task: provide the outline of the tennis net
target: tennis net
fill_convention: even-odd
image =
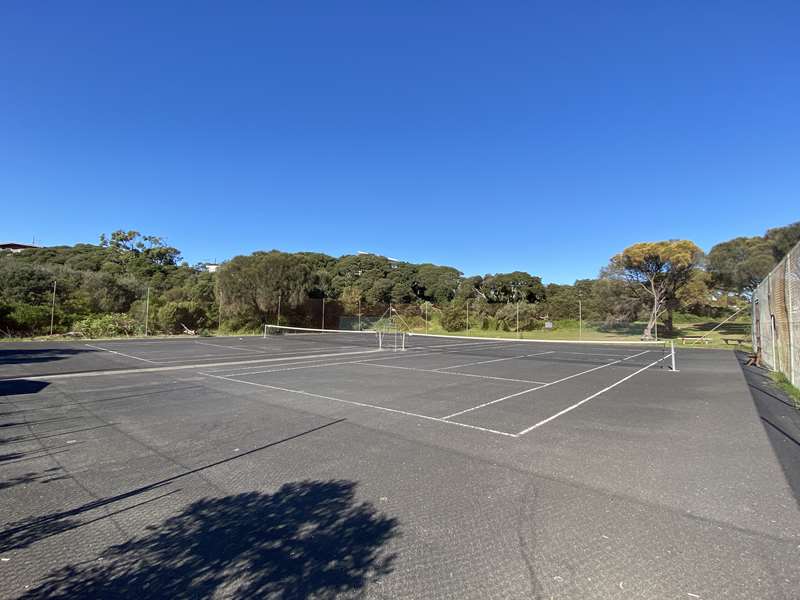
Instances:
[[[486,358],[496,358],[501,360],[522,355],[534,357],[537,362],[603,364],[616,358],[625,359],[626,364],[633,366],[659,360],[659,366],[677,371],[675,347],[672,341],[634,341],[525,339],[409,333],[405,344],[406,348],[417,353],[433,354],[440,353],[453,353],[477,359]]]
[[[264,325],[264,337],[275,336],[281,336],[294,345],[327,345],[345,348],[354,347],[369,347],[387,350],[405,350],[406,333],[395,330],[338,330],[269,325]]]

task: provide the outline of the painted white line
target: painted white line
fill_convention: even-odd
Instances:
[[[407,353],[388,353],[388,355],[367,359],[361,359],[349,361],[344,361],[332,363],[326,363],[319,361],[312,361],[321,364],[313,365],[309,362],[309,368],[312,366],[317,366],[321,368],[328,366],[335,366],[347,364],[378,364],[374,361],[398,360],[404,358],[417,358],[430,355],[441,355],[440,351],[434,352],[420,352],[412,355]],[[226,377],[232,375],[242,376],[273,372],[272,370],[265,370],[249,371],[245,369],[237,369],[233,371],[229,371],[226,369],[220,369],[209,373],[224,373]],[[315,357],[296,357],[296,361],[306,361]],[[380,351],[380,354],[387,354],[387,351]],[[526,383],[535,383],[537,382],[523,381]],[[291,360],[291,357],[287,357],[286,360]],[[346,355],[346,353],[341,353],[338,355]],[[229,363],[233,365],[238,363]]]
[[[127,354],[101,347],[86,343],[85,346],[95,349],[100,350],[111,353],[117,355],[122,356],[133,359],[138,360],[152,364],[159,364],[158,362],[143,358]]]
[[[537,353],[508,357],[499,358],[487,360],[473,362],[455,365],[437,368],[436,371],[443,371],[447,369],[458,368],[505,361],[518,359],[547,354],[552,354],[556,351],[546,351]]]
[[[259,352],[259,350],[255,350],[251,348],[245,348],[238,346],[230,346],[226,345],[209,343],[210,342],[195,341],[194,343],[196,344],[214,347],[220,348],[224,348],[238,350],[242,350],[248,352]]]
[[[318,360],[309,360],[309,357],[297,357],[298,362],[290,363],[288,368],[273,368],[261,370],[251,371],[247,369],[237,369],[233,371],[229,371],[226,369],[221,369],[214,371],[209,371],[209,373],[220,374],[227,377],[234,376],[245,376],[276,372],[309,368],[321,368],[353,364],[364,364],[378,366],[383,366],[372,361],[378,361],[395,360],[407,357],[408,356],[403,354],[389,353],[389,355],[377,358],[329,362]],[[436,353],[415,354],[415,358],[427,354],[440,354]],[[382,355],[386,351],[381,351]]]
[[[142,374],[214,367],[245,364],[256,364],[290,360],[290,358],[272,358],[270,359],[256,359],[241,361],[170,366],[133,369],[125,369],[56,374],[26,377],[27,380],[49,380],[89,377],[109,376],[133,374]],[[314,358],[331,357],[350,355],[358,355],[379,353],[381,350],[369,350],[353,352],[326,354],[308,357],[298,357],[298,360]],[[5,378],[9,380],[15,378]]]
[[[448,419],[504,401],[533,391],[545,388],[594,371],[611,366],[642,355],[650,352],[646,350],[637,354],[592,368],[533,388],[514,394],[490,401],[474,407],[466,409],[441,418]]]
[[[448,375],[461,376],[507,382],[522,383],[545,384],[545,382],[530,380],[517,379],[483,375],[450,371],[443,371],[436,369],[425,369],[395,365],[387,365],[365,360],[355,361],[352,364],[360,364],[368,366],[388,368],[422,372],[443,375]]]
[[[375,405],[317,394],[300,390],[296,390],[265,384],[251,382],[242,380],[203,373],[199,374],[227,381],[290,393],[352,405],[367,408],[384,411],[436,422],[463,427],[508,437],[516,437],[516,435],[511,433],[472,425],[447,421],[436,417]]]
[[[527,428],[516,434],[518,436],[522,436],[539,427],[571,411],[585,403],[602,394],[640,373],[653,366],[659,362],[670,357],[668,355],[658,359],[601,390],[545,419],[532,426]]]
[[[269,352],[253,351],[249,353],[225,354],[189,355],[183,358],[156,361],[159,364],[167,364],[180,362],[184,362],[188,360],[195,360],[206,359],[211,360],[215,359],[238,358],[246,356],[251,354],[265,357],[270,356],[282,356],[288,359],[293,355],[298,355],[316,353],[321,352],[320,347],[312,350],[288,350],[277,352]],[[335,346],[324,348],[329,351],[334,349],[341,350],[356,348],[366,348],[363,346]]]
[[[499,344],[495,341],[485,341],[481,342],[454,343],[435,345],[406,346],[408,350],[421,350],[436,349],[459,348],[466,347],[471,349],[475,349],[474,347],[484,346],[488,347],[501,348],[515,346],[515,342],[508,342]]]

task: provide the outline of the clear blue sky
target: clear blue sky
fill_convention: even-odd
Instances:
[[[99,233],[124,228],[164,236],[191,262],[226,258],[260,249],[311,250],[337,255],[366,250],[406,260],[453,265],[470,275],[523,269],[558,283],[595,275],[612,254],[637,241],[688,237],[707,250],[716,242],[740,235],[755,235],[800,218],[800,8],[798,2],[365,2],[361,3],[27,2],[0,3],[0,238],[54,245],[96,241]]]

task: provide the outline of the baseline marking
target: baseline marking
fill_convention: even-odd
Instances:
[[[362,364],[368,366],[406,370],[445,375],[453,375],[508,382],[524,383],[545,384],[545,382],[530,380],[508,378],[475,374],[461,372],[445,371],[434,369],[425,369],[395,365],[390,365],[382,364],[365,360],[353,361],[353,364]]]
[[[28,380],[47,380],[105,376],[112,375],[119,375],[174,371],[245,364],[256,364],[268,362],[285,361],[292,359],[288,358],[256,359],[251,360],[187,365],[168,366],[134,369],[120,369],[100,371],[90,371],[23,377]],[[317,355],[309,357],[297,357],[298,360],[316,358],[379,353],[380,349],[363,351]],[[0,380],[13,380],[20,379],[20,377],[1,378]]]
[[[101,347],[86,343],[85,346],[95,349],[111,353],[117,355],[122,356],[133,359],[138,360],[152,364],[159,364],[158,362],[143,358],[131,355]]]
[[[580,401],[537,423],[536,424],[521,431],[516,434],[517,437],[524,435],[537,428],[571,411],[585,403],[613,388],[663,360],[670,357],[668,355],[654,361],[648,365],[630,374],[616,382]]]
[[[394,413],[446,424],[458,426],[481,431],[503,436],[515,438],[518,435],[512,433],[466,424],[448,421],[441,418],[375,405],[327,396],[304,391],[257,383],[205,373],[199,373],[202,375],[232,382],[259,387],[321,399]]]
[[[547,351],[545,352],[541,352],[530,354],[492,359],[449,366],[437,368],[436,371],[443,371],[447,369],[459,368],[478,365],[525,358],[535,356],[555,353],[555,351]]]
[[[640,356],[649,352],[649,349],[637,354],[592,368],[533,388],[494,400],[482,404],[468,409],[466,409],[441,418],[445,419],[450,419],[457,416],[515,397],[565,381],[618,363]]]

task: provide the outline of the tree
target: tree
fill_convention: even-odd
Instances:
[[[617,273],[650,297],[652,304],[648,323],[643,333],[643,339],[653,339],[652,330],[662,309],[669,308],[667,304],[688,281],[702,258],[702,251],[693,242],[686,240],[672,240],[668,241],[637,243],[627,248],[611,260],[612,271]]]
[[[785,226],[771,229],[766,232],[765,239],[772,245],[774,257],[776,262],[780,261],[800,240],[800,221]]]
[[[540,278],[526,272],[516,271],[511,273],[501,273],[485,276],[480,286],[480,290],[489,302],[506,303],[520,301],[531,303],[539,302],[545,298],[546,294],[545,288]]]
[[[728,241],[715,245],[708,254],[708,263],[707,267],[715,286],[727,292],[742,294],[749,297],[762,280],[776,264],[774,244],[762,237],[739,237]]]

